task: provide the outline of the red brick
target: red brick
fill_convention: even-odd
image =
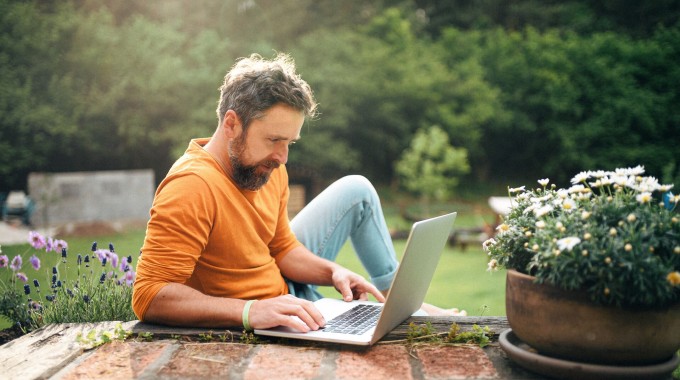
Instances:
[[[364,351],[357,351],[347,350],[341,351],[337,360],[336,371],[335,377],[339,379],[364,379],[379,380],[384,379],[395,380],[393,379],[407,380],[412,379],[411,367],[409,361],[409,354],[405,347],[400,345],[378,345]]]
[[[78,379],[131,379],[136,377],[155,361],[172,342],[140,342],[130,341],[126,342],[114,341],[114,342],[101,346],[85,360],[67,373],[62,378],[63,380]]]
[[[473,345],[430,345],[426,346],[417,346],[416,351],[417,355],[421,362],[424,377],[430,379],[476,379],[497,377],[497,373],[492,363],[484,352],[479,346]]]
[[[250,345],[234,343],[184,343],[181,348],[176,351],[173,356],[163,368],[158,373],[158,375],[174,378],[228,378],[230,373],[236,372],[242,370],[243,363],[247,361],[248,356],[253,347]]]
[[[279,345],[258,345],[257,354],[253,357],[244,374],[244,380],[273,379],[311,379],[319,375],[322,360],[324,356],[324,350],[304,347],[294,347]]]

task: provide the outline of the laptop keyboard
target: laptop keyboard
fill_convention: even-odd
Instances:
[[[327,322],[322,331],[326,332],[341,333],[356,335],[361,335],[375,325],[375,324],[379,317],[382,307],[377,305],[368,305],[360,304]]]

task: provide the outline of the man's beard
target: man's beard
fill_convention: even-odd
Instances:
[[[270,177],[271,172],[257,173],[257,168],[261,166],[265,166],[272,169],[278,168],[279,163],[271,160],[264,160],[254,165],[244,165],[240,158],[245,150],[245,134],[242,137],[230,143],[229,150],[229,157],[232,171],[231,176],[235,183],[241,188],[246,190],[255,191],[259,189],[267,183]]]

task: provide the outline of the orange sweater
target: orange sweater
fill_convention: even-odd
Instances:
[[[137,317],[142,321],[149,305],[160,289],[170,282],[185,284],[207,295],[244,299],[262,299],[287,294],[289,290],[275,262],[300,244],[290,229],[287,212],[288,191],[288,177],[284,165],[274,170],[268,183],[257,191],[242,190],[235,185],[209,153],[202,148],[210,139],[197,139],[191,141],[185,153],[173,166],[156,191],[140,259],[138,263],[132,303]]]

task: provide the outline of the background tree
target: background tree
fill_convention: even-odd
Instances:
[[[256,53],[269,57],[280,51],[291,52],[303,77],[310,82],[320,103],[321,116],[303,128],[304,140],[291,151],[290,164],[307,168],[328,181],[350,172],[365,174],[378,184],[390,184],[397,178],[394,165],[420,128],[438,125],[453,145],[469,152],[470,173],[460,179],[470,184],[514,181],[547,176],[557,181],[581,170],[641,164],[655,177],[680,177],[680,145],[675,144],[680,117],[678,90],[680,86],[680,3],[666,0],[636,4],[628,0],[590,1],[413,0],[345,1],[311,0],[209,0],[198,2],[171,0],[122,3],[116,0],[22,1],[0,0],[0,191],[25,188],[28,172],[153,168],[159,181],[192,137],[209,136],[215,128],[217,88],[234,59]]]
[[[467,151],[463,148],[455,148],[450,145],[447,133],[437,126],[422,128],[417,131],[408,149],[406,149],[396,165],[396,171],[399,175],[402,186],[408,191],[420,196],[425,215],[430,213],[429,205],[432,200],[440,201],[448,198],[453,194],[460,181],[460,177],[469,172],[469,165],[467,159]]]

